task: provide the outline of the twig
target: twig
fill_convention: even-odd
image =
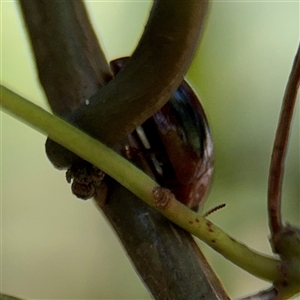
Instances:
[[[153,298],[159,300],[172,299],[177,300],[185,299],[230,300],[220,282],[208,263],[191,235],[187,232],[174,224],[146,204],[128,190],[116,182],[111,180],[109,184],[111,192],[108,199],[108,205],[99,205],[100,210],[103,211],[122,241],[123,246],[127,251],[128,255],[135,264],[135,268],[138,272],[140,277],[147,287]]]
[[[72,117],[71,122],[108,146],[113,147],[162,107],[170,98],[181,82],[190,65],[200,37],[208,8],[208,1],[204,0],[198,1],[155,0],[150,16],[142,37],[136,49],[127,64],[116,77],[89,99],[89,104],[78,109]],[[47,147],[47,152],[51,157],[51,161],[54,161],[62,167],[68,167],[70,162],[64,162],[64,158],[71,155],[63,151],[59,145],[52,144]],[[52,159],[51,153],[55,153]]]
[[[224,299],[228,298],[218,279],[189,234],[171,223],[115,181],[109,188],[108,203],[100,208],[110,221],[126,250],[140,276],[155,299]],[[22,0],[22,5],[33,46],[41,81],[54,113],[66,117],[82,104],[111,78],[108,65],[95,37],[81,1],[77,0],[52,1],[36,0]],[[195,10],[189,10],[193,15],[197,14],[199,18],[189,18],[184,9],[178,13],[185,17],[185,21],[190,23],[188,27],[184,26],[184,22],[179,22],[173,29],[180,27],[182,31],[181,38],[185,35],[187,40],[191,45],[180,41],[177,45],[186,53],[190,53],[196,43],[194,33],[200,32],[196,25],[204,21]],[[122,131],[124,125],[119,123],[120,115],[124,113],[121,108],[116,110],[115,119],[107,115],[101,124],[95,124],[100,120],[102,105],[98,109],[97,116],[92,123],[108,137]],[[51,141],[49,138],[47,144],[48,153],[61,153],[59,145],[51,149]],[[173,10],[173,2],[162,0],[168,13]],[[194,8],[207,7],[207,1],[194,3]],[[71,163],[72,154],[63,149],[63,154]],[[175,66],[178,64],[175,51],[170,51]],[[113,124],[117,125],[114,132],[102,124]],[[159,20],[171,23],[177,20],[163,18],[161,14]],[[138,117],[136,108],[126,105],[129,110]],[[165,61],[162,57],[163,64],[158,60],[158,66],[166,67]],[[160,72],[160,77],[170,69],[166,68]],[[156,21],[158,34],[163,32]],[[55,158],[54,154],[51,161],[57,165]],[[139,81],[131,84],[141,85]],[[140,68],[144,69],[143,60]],[[205,14],[205,8],[200,12]],[[142,79],[136,73],[138,80]],[[163,272],[164,280],[160,277]],[[155,50],[155,54],[161,53]],[[149,53],[146,48],[145,54]],[[167,57],[171,64],[171,59]],[[184,33],[186,29],[188,34]]]
[[[98,167],[148,204],[153,207],[170,220],[191,233],[205,242],[228,259],[245,270],[256,276],[270,281],[274,281],[278,279],[278,272],[279,260],[257,253],[228,235],[215,225],[198,214],[189,209],[174,198],[171,199],[167,209],[161,209],[156,206],[157,202],[153,194],[153,190],[158,187],[157,183],[128,161],[100,142],[90,137],[68,123],[61,119],[48,113],[39,107],[21,97],[4,87],[2,87],[2,104],[3,108],[34,127],[43,133],[48,133],[51,138],[89,162]]]
[[[288,82],[283,100],[276,136],[274,143],[269,174],[268,203],[269,223],[272,236],[273,237],[281,231],[283,227],[281,213],[281,202],[282,184],[284,172],[284,166],[287,149],[290,130],[297,94],[300,82],[300,47],[299,47],[295,58]]]
[[[90,23],[84,6],[82,1],[56,0],[19,0],[34,54],[40,81],[45,91],[49,103],[53,112],[57,115],[65,117],[70,115],[72,112],[85,103],[85,100],[94,94],[112,78],[111,72],[103,52],[98,42]]]

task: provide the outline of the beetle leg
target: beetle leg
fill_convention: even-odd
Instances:
[[[146,135],[142,126],[140,126],[136,128],[136,132],[145,149],[150,150],[151,150],[151,145]],[[153,152],[150,152],[150,158],[156,171],[158,175],[162,177],[163,175],[163,170],[157,158]]]
[[[137,134],[141,141],[144,147],[149,150],[151,147],[150,143],[142,127],[143,126],[138,126],[136,129]]]
[[[163,171],[161,166],[155,155],[156,154],[151,153],[150,157],[153,163],[155,169],[158,175],[160,175],[162,178],[163,174]]]

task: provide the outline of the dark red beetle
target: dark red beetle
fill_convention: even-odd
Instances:
[[[213,145],[207,120],[201,104],[189,85],[184,81],[176,91],[166,105],[159,111],[140,126],[114,149],[129,158],[147,173],[155,178],[160,185],[171,190],[179,201],[195,211],[202,206],[205,195],[209,188],[213,170]],[[75,164],[69,169],[66,175],[68,183],[72,181],[72,191],[79,198],[86,199],[99,196],[99,192],[104,173],[87,162],[83,161]],[[128,58],[120,58],[111,62],[111,67],[115,75],[124,67]]]
[[[142,153],[146,159],[157,181],[160,185],[169,189],[174,193],[177,199],[192,209],[197,210],[202,205],[204,197],[209,188],[213,170],[213,145],[207,120],[202,107],[197,97],[188,84],[184,81],[176,91],[166,105],[152,117],[135,130],[132,135],[139,146],[125,145],[127,153],[131,146],[131,152]],[[111,62],[111,67],[115,75],[124,67],[128,58],[120,58]],[[130,159],[131,153],[126,156]]]

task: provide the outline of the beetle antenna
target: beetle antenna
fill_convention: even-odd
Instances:
[[[205,213],[204,212],[203,217],[206,217],[219,210],[225,207],[227,205],[224,203],[219,205],[218,205],[209,210]]]

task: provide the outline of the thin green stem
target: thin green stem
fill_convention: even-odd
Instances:
[[[174,198],[170,200],[169,206],[165,209],[157,207],[156,202],[153,196],[153,189],[159,185],[144,173],[118,154],[100,142],[92,138],[63,120],[49,113],[1,85],[1,105],[6,111],[24,121],[44,134],[48,134],[50,138],[98,167],[148,204],[156,209],[171,221],[188,231],[206,243],[225,257],[248,272],[256,276],[269,281],[274,281],[278,279],[278,267],[280,262],[276,259],[258,253],[232,238],[231,237],[201,215],[194,212],[189,209]]]

